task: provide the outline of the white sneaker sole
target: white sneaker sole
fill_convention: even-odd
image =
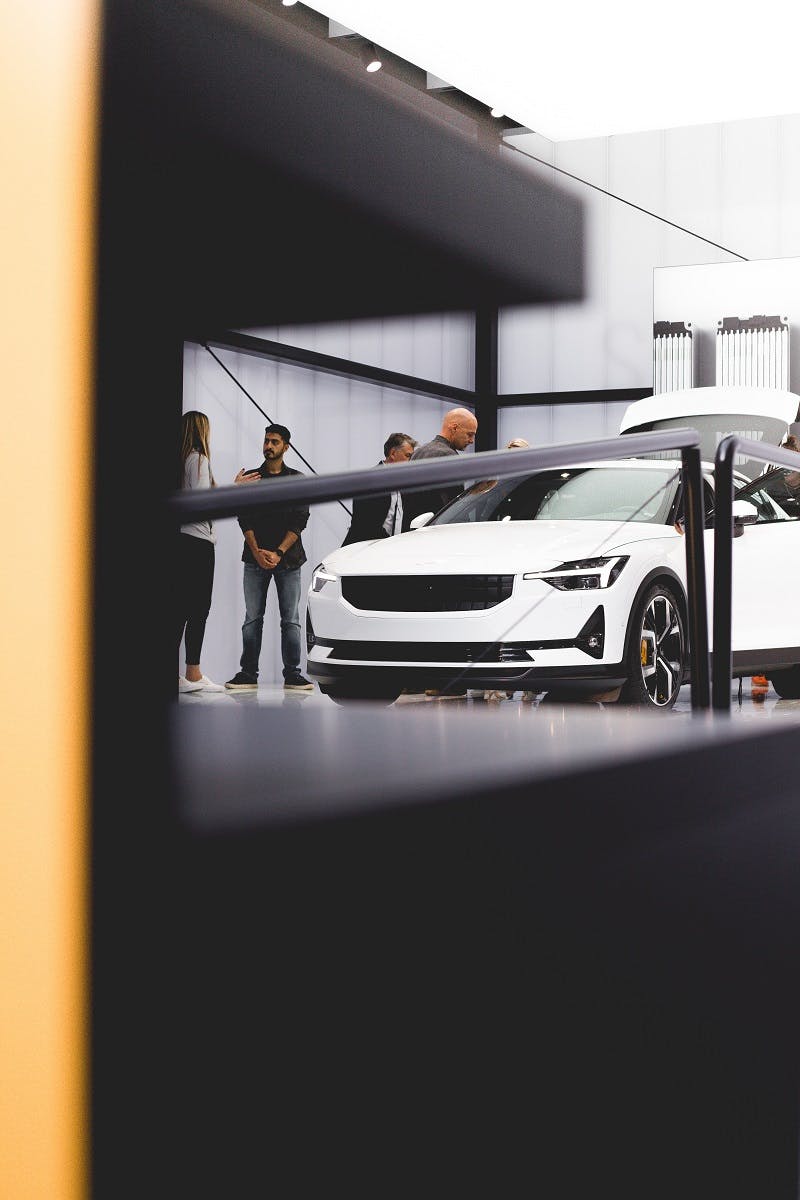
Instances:
[[[205,685],[201,682],[183,681],[185,682],[179,683],[179,694],[183,694],[203,690]]]

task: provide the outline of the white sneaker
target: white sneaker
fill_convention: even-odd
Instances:
[[[179,693],[186,693],[196,691],[203,689],[205,685],[203,681],[190,681],[182,676],[178,676],[178,687]]]
[[[206,676],[202,674],[201,683],[203,690],[210,692],[225,692],[225,687],[211,680]]]

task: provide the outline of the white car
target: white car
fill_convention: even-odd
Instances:
[[[685,551],[679,455],[538,470],[523,476],[475,483],[436,515],[417,519],[417,528],[398,537],[348,545],[331,553],[314,571],[307,609],[308,673],[334,700],[395,699],[403,690],[484,688],[595,695],[621,690],[621,699],[659,709],[670,709],[688,675]],[[800,622],[797,617],[800,553],[799,506],[790,473],[776,469],[749,480],[761,467],[748,462],[738,477],[734,550],[733,641],[735,674],[767,673],[781,696],[800,696]],[[621,429],[639,432],[676,425],[702,427],[704,456],[711,460],[717,440],[731,431],[778,445],[797,411],[798,397],[790,393],[747,389],[700,388],[648,398],[629,408]],[[713,474],[709,461],[704,464],[704,502],[709,526],[713,521]],[[713,534],[705,534],[710,600]]]

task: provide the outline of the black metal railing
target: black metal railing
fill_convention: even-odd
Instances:
[[[588,442],[564,443],[539,448],[489,451],[391,466],[393,490],[416,491],[442,485],[482,479],[512,477],[533,471],[679,450],[685,494],[687,592],[692,710],[704,710],[710,708],[710,680],[700,442],[698,431],[688,428],[615,437]],[[372,467],[365,469],[175,493],[168,500],[169,515],[178,525],[194,520],[233,517],[246,508],[271,505],[317,504],[352,497],[383,494],[386,490],[385,476]]]
[[[758,462],[785,467],[790,470],[798,470],[798,453],[794,451],[758,442],[731,434],[719,443],[715,457],[714,581],[713,586],[713,667],[712,706],[714,711],[729,713],[731,705],[731,681],[733,674],[732,632],[733,540],[734,533],[733,510],[734,482],[733,474],[736,456],[741,453]]]

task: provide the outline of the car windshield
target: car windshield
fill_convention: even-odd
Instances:
[[[679,480],[678,470],[639,467],[584,467],[542,471],[529,476],[483,481],[474,484],[440,512],[431,524],[476,522],[549,520],[590,521],[631,521],[659,524],[669,524]]]
[[[757,523],[766,523],[796,519],[800,516],[800,473],[778,468],[771,470],[736,493],[736,499],[745,501],[752,506],[756,514]]]

